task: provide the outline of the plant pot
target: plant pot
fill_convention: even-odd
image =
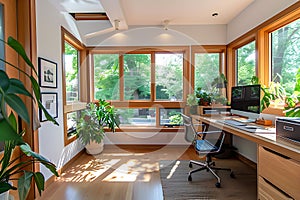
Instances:
[[[104,143],[103,140],[99,143],[97,143],[93,141],[90,142],[90,144],[88,144],[85,146],[86,150],[87,153],[92,155],[99,154],[103,151],[104,147]]]
[[[9,198],[9,191],[7,191],[5,192],[0,194],[0,200],[8,200]]]

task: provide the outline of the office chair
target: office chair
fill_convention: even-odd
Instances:
[[[183,118],[183,123],[185,127],[185,140],[192,143],[193,146],[199,156],[204,154],[206,157],[206,161],[202,162],[191,160],[190,159],[189,166],[191,169],[193,164],[200,166],[201,167],[190,171],[188,177],[188,181],[192,181],[192,174],[199,171],[204,170],[210,171],[216,178],[218,182],[214,185],[218,188],[222,187],[221,186],[221,180],[214,170],[223,170],[230,171],[230,177],[235,178],[232,170],[228,168],[222,168],[214,167],[216,163],[212,161],[212,156],[218,154],[220,151],[226,134],[222,131],[207,131],[207,126],[201,125],[204,131],[197,132],[192,121],[192,118],[183,114],[181,114]]]

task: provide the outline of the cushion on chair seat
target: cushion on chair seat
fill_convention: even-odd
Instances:
[[[210,141],[204,140],[197,140],[194,142],[196,142],[195,146],[197,151],[201,152],[205,152],[216,151],[218,150],[218,147],[217,147],[209,142]]]

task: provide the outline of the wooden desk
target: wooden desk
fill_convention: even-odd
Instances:
[[[198,121],[220,129],[232,134],[254,142],[258,144],[258,159],[257,163],[258,185],[258,199],[264,200],[271,199],[300,199],[300,192],[298,191],[300,183],[300,145],[292,143],[280,138],[276,138],[275,128],[269,133],[253,133],[242,130],[232,126],[221,123],[220,120],[224,120],[225,116],[219,116],[209,117],[196,115],[192,115],[193,119]]]

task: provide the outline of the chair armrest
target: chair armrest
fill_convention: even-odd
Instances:
[[[223,131],[221,130],[219,131],[209,131],[199,132],[195,133],[198,135],[207,134],[215,134],[219,133],[219,134]]]

